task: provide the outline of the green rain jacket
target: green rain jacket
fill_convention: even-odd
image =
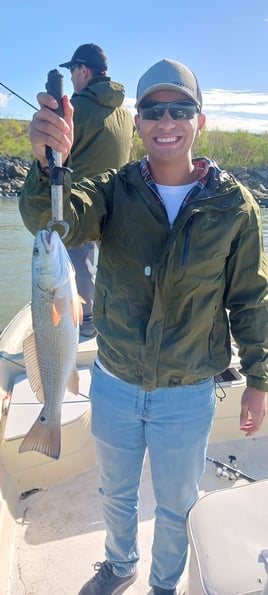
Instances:
[[[108,167],[118,169],[129,160],[131,145],[134,129],[133,119],[129,111],[122,106],[124,98],[124,88],[122,84],[114,82],[107,76],[97,76],[90,81],[86,88],[72,95],[71,102],[74,108],[74,139],[69,166],[73,168],[72,181],[79,181],[83,176],[92,177],[103,171]]]
[[[109,170],[92,180],[85,180],[71,186],[71,178],[67,173],[65,183],[64,218],[71,227],[66,243],[68,247],[80,245],[90,240],[101,240],[95,291],[94,322],[99,334],[97,340],[100,360],[107,370],[127,382],[140,385],[146,390],[194,383],[211,375],[218,374],[227,368],[230,362],[230,339],[229,320],[234,339],[238,343],[242,371],[247,377],[247,385],[262,390],[268,390],[268,296],[267,292],[268,266],[262,243],[259,208],[249,191],[228,174],[220,170],[214,162],[209,162],[205,185],[197,187],[180,211],[172,227],[170,227],[165,208],[145,182],[141,173],[140,163],[134,162],[123,167],[118,173]],[[33,234],[46,226],[51,217],[49,179],[44,177],[35,165],[28,174],[20,200],[20,209],[25,225]]]

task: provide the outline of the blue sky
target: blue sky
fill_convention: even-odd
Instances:
[[[268,131],[268,76],[267,67],[268,45],[268,0],[182,0],[138,0],[134,1],[104,0],[78,0],[71,5],[67,2],[41,3],[31,0],[11,0],[5,2],[0,25],[0,81],[36,106],[36,93],[44,88],[48,71],[58,67],[59,63],[68,60],[80,44],[93,42],[101,46],[107,54],[109,63],[109,75],[115,80],[124,84],[126,92],[125,104],[134,112],[136,84],[143,72],[155,62],[163,58],[171,58],[183,62],[195,72],[202,88],[208,128],[219,128],[227,130],[242,129],[257,132]],[[32,119],[33,110],[0,86],[0,118]],[[61,69],[64,79],[64,89],[67,94],[72,95],[72,86],[69,73],[66,69]]]

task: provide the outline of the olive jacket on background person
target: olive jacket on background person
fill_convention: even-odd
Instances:
[[[125,94],[123,85],[112,81],[109,76],[97,76],[90,80],[86,88],[74,93],[71,98],[71,102],[74,108],[74,138],[69,165],[73,170],[72,177],[73,181],[79,181],[83,176],[92,177],[108,168],[118,169],[129,160],[134,127],[133,119],[129,111],[122,106]]]
[[[268,390],[268,266],[262,243],[259,207],[249,191],[226,172],[220,170],[214,162],[201,157],[192,163],[204,166],[204,175],[185,198],[174,224],[170,226],[166,212],[153,181],[146,178],[144,171],[146,160],[127,164],[118,173],[109,170],[92,180],[84,180],[72,186],[69,172],[65,177],[64,204],[64,218],[71,228],[65,242],[68,247],[79,245],[86,241],[101,240],[95,290],[94,323],[98,331],[98,357],[107,370],[124,381],[142,386],[146,390],[192,383],[225,370],[230,362],[230,333],[227,309],[233,336],[238,345],[242,371],[247,377],[247,385],[264,391]],[[34,234],[40,229],[45,229],[51,217],[50,182],[35,164],[27,176],[20,199],[20,210],[26,227]]]

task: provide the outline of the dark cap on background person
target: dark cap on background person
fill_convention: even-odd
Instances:
[[[92,43],[90,44],[86,44],[79,46],[73,55],[70,61],[63,63],[58,66],[65,67],[69,69],[75,66],[80,66],[84,65],[90,69],[94,71],[95,74],[103,74],[107,71],[108,65],[108,61],[106,56],[103,50],[97,45]]]
[[[187,67],[179,62],[167,59],[163,59],[152,66],[142,75],[138,83],[136,98],[136,107],[137,109],[145,97],[154,92],[162,90],[176,90],[182,92],[194,102],[201,113],[202,106],[202,94],[195,74]]]

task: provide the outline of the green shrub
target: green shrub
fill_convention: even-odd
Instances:
[[[29,121],[10,119],[0,119],[0,154],[10,157],[14,156],[29,160],[33,160],[33,154],[30,142],[28,136]]]
[[[200,137],[195,141],[194,148],[194,156],[207,156],[215,160],[219,166],[225,169],[233,169],[237,167],[268,167],[268,133],[260,134],[256,134],[245,131],[239,130],[232,132],[221,131],[217,129],[209,131],[205,127]],[[29,121],[10,119],[0,119],[0,154],[8,156],[14,156],[30,160],[34,159],[28,135]],[[133,140],[130,158],[139,160],[146,152],[141,139],[135,130]]]

